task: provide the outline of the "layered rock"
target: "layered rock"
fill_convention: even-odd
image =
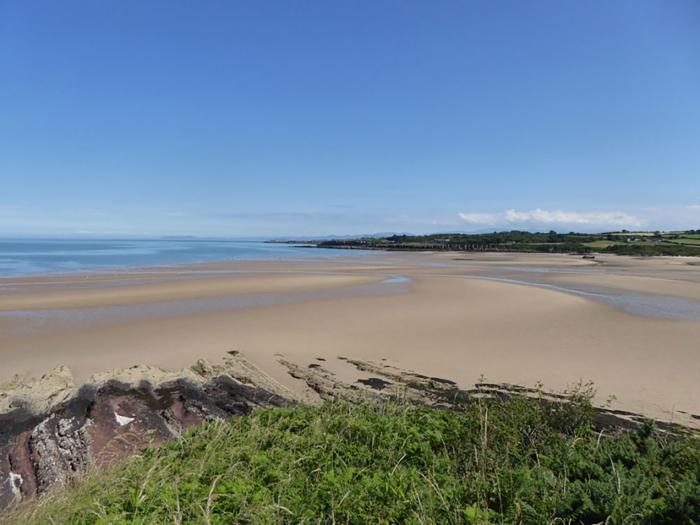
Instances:
[[[50,487],[63,483],[92,466],[108,465],[146,446],[173,438],[189,427],[208,420],[220,420],[249,413],[256,407],[285,405],[292,402],[289,392],[233,352],[221,365],[212,365],[200,360],[192,368],[176,372],[168,372],[157,368],[140,366],[95,376],[84,385],[76,386],[68,368],[59,367],[35,381],[6,386],[0,395],[0,509],[28,497],[42,493]]]

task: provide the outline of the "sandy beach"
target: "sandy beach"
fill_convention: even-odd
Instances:
[[[337,357],[342,356],[384,363],[452,380],[467,388],[483,377],[493,382],[532,386],[541,381],[547,390],[562,390],[579,382],[594,381],[600,403],[614,395],[613,407],[698,426],[700,410],[700,260],[689,258],[638,258],[598,256],[594,261],[565,255],[431,253],[379,253],[365,256],[287,261],[249,261],[147,269],[125,273],[1,279],[0,284],[0,382],[16,376],[37,376],[58,365],[68,365],[79,381],[108,369],[143,363],[177,370],[201,357],[217,361],[226,351],[237,350],[285,386],[313,399],[306,386],[291,377],[278,361],[282,357],[303,366],[324,358],[326,367],[348,381],[356,380],[359,372]]]

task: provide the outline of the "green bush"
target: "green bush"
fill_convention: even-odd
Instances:
[[[118,469],[94,473],[64,491],[51,494],[11,517],[21,523],[108,523],[462,523],[466,524],[507,523],[521,524],[637,523],[660,524],[700,523],[700,444],[696,436],[664,436],[650,424],[633,433],[595,431],[589,399],[581,397],[566,405],[550,405],[529,398],[474,402],[460,412],[395,403],[355,405],[340,401],[328,402],[321,406],[263,410],[223,423],[209,423],[190,430],[178,440],[147,450]]]

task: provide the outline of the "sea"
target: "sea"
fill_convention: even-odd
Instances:
[[[153,266],[164,266],[225,261],[248,260],[280,260],[357,255],[368,252],[353,250],[341,250],[277,243],[269,243],[259,240],[155,239],[116,240],[36,239],[0,239],[0,277],[10,277],[36,275],[124,271]]]

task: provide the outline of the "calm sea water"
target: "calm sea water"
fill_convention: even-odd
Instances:
[[[167,266],[179,264],[239,260],[279,260],[312,257],[340,257],[348,255],[359,255],[357,251],[310,248],[280,244],[269,244],[259,241],[183,240],[18,240],[0,240],[0,276],[8,276],[124,270],[147,266]]]

